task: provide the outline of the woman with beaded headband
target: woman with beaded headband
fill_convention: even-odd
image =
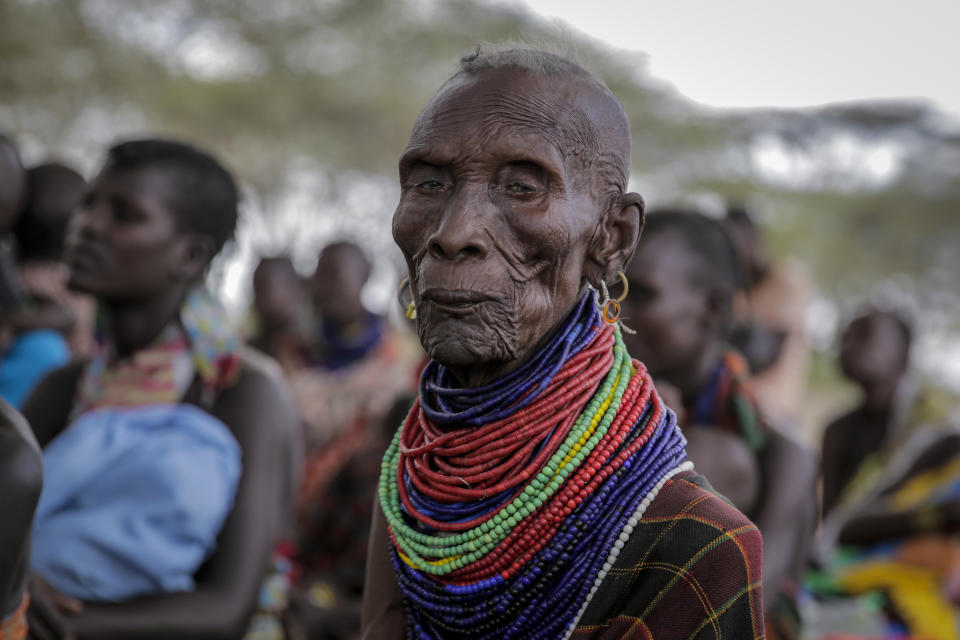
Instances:
[[[364,638],[762,638],[761,539],[756,527],[692,471],[673,412],[663,404],[641,362],[631,359],[622,342],[616,295],[606,291],[631,257],[643,224],[643,202],[639,194],[625,192],[630,160],[630,131],[622,106],[605,86],[582,67],[562,57],[526,48],[470,55],[420,113],[400,162],[401,197],[393,221],[394,238],[405,255],[418,335],[431,361],[421,377],[419,396],[384,457],[370,546],[364,610]]]

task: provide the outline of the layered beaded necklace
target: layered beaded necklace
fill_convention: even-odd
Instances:
[[[589,290],[547,344],[523,366],[487,386],[466,389],[454,386],[449,370],[432,362],[421,377],[420,396],[384,456],[380,482],[380,502],[389,526],[391,557],[406,609],[410,638],[562,638],[570,634],[649,503],[670,476],[686,468],[684,444],[673,413],[663,405],[641,363],[629,359],[617,328],[602,321]]]

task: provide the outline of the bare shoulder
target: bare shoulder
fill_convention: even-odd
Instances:
[[[266,445],[273,451],[285,452],[280,455],[291,455],[287,449],[293,448],[300,427],[296,409],[280,368],[272,359],[258,351],[247,348],[243,351],[241,368],[238,378],[232,386],[222,392],[214,405],[212,413],[226,424],[238,439],[244,449]]]
[[[87,363],[85,360],[78,360],[53,370],[44,376],[29,395],[22,408],[22,413],[35,435],[40,446],[44,447],[67,426],[69,415],[75,399],[77,387]]]

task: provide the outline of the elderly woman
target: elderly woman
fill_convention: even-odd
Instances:
[[[275,376],[242,351],[221,306],[201,285],[209,263],[233,233],[237,218],[237,191],[232,177],[214,158],[185,144],[143,139],[114,146],[72,224],[66,256],[71,269],[71,287],[97,298],[100,318],[93,357],[50,373],[28,400],[24,410],[43,449],[46,476],[34,526],[30,568],[52,586],[39,591],[72,612],[67,624],[82,638],[239,638],[246,628],[291,489],[287,444],[297,426],[294,412]]]
[[[763,632],[760,580],[760,535],[754,526],[692,471],[673,412],[662,404],[643,365],[626,353],[617,323],[618,307],[605,293],[633,253],[644,221],[641,196],[625,192],[630,160],[630,130],[623,108],[609,90],[582,67],[556,55],[522,49],[471,55],[420,113],[400,162],[401,196],[393,221],[394,236],[406,259],[419,338],[432,361],[421,377],[419,397],[385,455],[370,550],[364,608],[364,638],[762,638]]]

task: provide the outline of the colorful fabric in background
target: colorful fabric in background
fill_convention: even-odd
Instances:
[[[337,370],[354,364],[364,359],[376,349],[380,344],[386,331],[386,323],[383,317],[367,312],[365,322],[346,328],[341,327],[337,324],[327,319],[321,319],[320,326],[319,363],[321,367],[330,370]]]
[[[766,441],[765,424],[758,413],[754,399],[748,389],[750,372],[746,360],[733,349],[727,349],[717,364],[709,381],[697,399],[687,408],[686,423],[693,425],[709,425],[718,426],[740,437],[755,453],[761,450]]]
[[[825,522],[817,550],[821,568],[808,574],[805,586],[812,596],[805,608],[805,639],[820,640],[840,628],[851,631],[850,638],[871,638],[848,619],[855,616],[863,618],[872,612],[887,634],[903,634],[899,637],[932,640],[960,640],[960,594],[952,592],[960,582],[960,540],[955,532],[960,504],[960,426],[949,420],[942,411],[936,416],[912,403],[884,449],[863,462],[835,508]],[[901,517],[913,534],[873,545],[853,547],[836,544],[843,528],[861,517]],[[846,603],[848,617],[837,615],[838,603]],[[935,421],[924,423],[913,422],[922,415]]]
[[[383,331],[375,349],[365,352],[363,357],[334,371],[310,368],[287,372],[288,380],[304,422],[306,446],[305,462],[297,508],[298,519],[305,550],[316,527],[311,523],[319,503],[324,500],[328,483],[351,458],[364,450],[370,443],[370,429],[377,429],[397,398],[411,393],[417,384],[415,375],[423,354],[395,331]],[[306,551],[307,555],[313,555],[315,551]]]
[[[541,351],[525,365],[490,385],[468,389],[456,387],[449,371],[432,361],[421,377],[420,397],[383,458],[379,497],[389,528],[391,557],[406,608],[409,638],[549,638],[570,637],[658,493],[673,477],[691,469],[673,412],[663,405],[642,365],[628,357],[617,329],[603,323],[589,292]],[[759,566],[753,584],[740,590],[743,596],[759,586]],[[759,550],[759,536],[751,524],[755,548]]]
[[[0,640],[26,640],[28,629],[27,618],[27,611],[29,604],[29,596],[24,595],[21,603],[11,614],[4,618],[0,619]]]
[[[98,321],[92,357],[79,386],[73,416],[104,407],[114,408],[176,403],[180,401],[195,379],[199,380],[201,389],[201,405],[209,407],[217,393],[235,381],[240,369],[240,340],[224,308],[206,289],[198,288],[188,295],[181,309],[178,322],[171,323],[149,347],[139,351],[129,358],[118,358],[109,339],[109,329],[101,317]]]
[[[19,410],[35,386],[48,373],[70,361],[70,352],[64,339],[58,332],[47,329],[39,329],[25,332],[17,336],[0,357],[0,397]]]

